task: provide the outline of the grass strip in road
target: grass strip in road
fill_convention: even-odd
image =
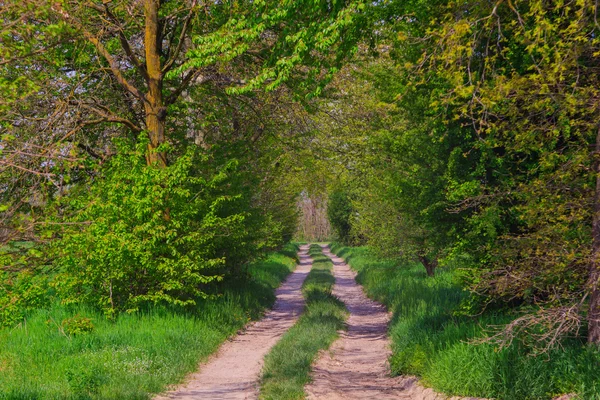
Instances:
[[[473,317],[456,313],[465,294],[457,282],[457,268],[450,266],[437,269],[435,277],[427,277],[423,266],[417,263],[402,262],[378,257],[366,247],[346,247],[334,244],[332,251],[345,260],[358,273],[357,280],[365,289],[369,297],[386,305],[393,313],[390,329],[393,354],[390,361],[393,374],[408,374],[420,376],[426,384],[441,392],[454,395],[469,396],[507,400],[551,399],[561,394],[576,393],[584,400],[600,400],[600,350],[585,347],[581,341],[572,340],[564,343],[563,347],[543,356],[533,357],[525,347],[517,344],[501,350],[489,343],[477,345],[472,343],[471,339],[484,336],[484,326],[504,324],[510,321],[511,316],[497,312],[489,312]]]
[[[55,305],[46,310],[38,310],[30,314],[25,322],[14,328],[0,329],[0,400],[35,399],[74,399],[149,399],[152,393],[160,392],[170,385],[181,381],[187,374],[196,370],[199,362],[211,354],[229,337],[234,334],[252,319],[258,319],[275,300],[274,291],[295,267],[297,246],[289,244],[282,252],[272,254],[265,259],[252,263],[248,268],[248,276],[223,282],[219,290],[223,295],[215,299],[200,300],[197,306],[184,312],[161,307],[152,307],[142,312],[121,315],[114,321],[110,321],[94,310]],[[65,321],[80,325],[81,330],[92,331],[69,334]]]
[[[281,400],[296,399],[301,399],[305,397],[304,386],[309,382],[311,366],[319,351],[328,348],[338,336],[338,331],[344,328],[344,322],[348,314],[344,304],[331,294],[334,282],[332,271],[333,266],[329,258],[323,255],[319,245],[311,245],[310,254],[313,259],[313,266],[303,285],[302,291],[306,301],[306,307],[304,312],[297,322],[282,338],[266,357],[262,376],[260,398]]]

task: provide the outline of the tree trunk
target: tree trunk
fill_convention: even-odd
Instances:
[[[149,165],[155,165],[159,167],[165,167],[167,164],[165,152],[160,152],[156,150],[165,140],[166,108],[164,107],[162,90],[163,82],[163,75],[160,57],[161,43],[158,11],[160,6],[158,0],[144,0],[145,20],[145,44],[146,66],[148,78],[148,92],[145,97],[146,127],[150,142],[148,146],[147,161]]]
[[[588,343],[592,344],[600,344],[600,127],[597,134],[594,157],[594,171],[596,175],[596,183],[594,199],[594,211],[592,225],[592,251],[588,281],[588,285],[590,300],[588,315]]]
[[[429,277],[433,277],[435,274],[435,269],[437,265],[437,260],[432,260],[431,262],[427,256],[419,256],[419,260],[423,265],[425,269],[427,274]]]

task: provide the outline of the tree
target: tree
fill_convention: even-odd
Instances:
[[[422,263],[428,275],[432,276],[438,263],[446,254],[462,224],[463,215],[446,212],[452,203],[446,196],[447,181],[452,174],[464,171],[464,162],[454,161],[464,138],[457,126],[447,132],[443,141],[435,135],[447,131],[437,114],[430,112],[428,104],[435,95],[438,84],[434,82],[427,87],[415,90],[407,83],[408,75],[400,75],[388,47],[382,47],[377,58],[372,60],[365,51],[364,58],[345,69],[334,81],[331,89],[321,101],[324,113],[333,117],[335,124],[321,124],[323,148],[328,148],[332,159],[337,159],[343,170],[334,179],[340,183],[332,185],[330,207],[336,205],[329,216],[344,240],[367,244],[383,255]]]
[[[338,189],[331,192],[328,202],[327,213],[330,223],[336,231],[339,240],[343,243],[349,243],[351,240],[351,221],[353,208],[349,196],[348,192],[342,189]]]
[[[91,1],[6,2],[0,11],[3,24],[0,43],[1,92],[8,94],[0,102],[2,141],[0,164],[3,244],[21,239],[38,242],[33,249],[0,254],[6,274],[19,274],[47,261],[32,262],[33,254],[47,260],[54,252],[56,239],[72,253],[63,255],[60,271],[68,273],[81,300],[86,289],[100,296],[89,301],[113,311],[137,307],[138,301],[164,300],[182,304],[198,293],[198,281],[240,270],[257,252],[278,246],[284,237],[290,237],[295,222],[294,195],[273,185],[276,179],[268,170],[281,157],[281,145],[267,146],[266,142],[297,123],[292,117],[263,117],[289,112],[293,94],[280,86],[287,81],[299,97],[318,92],[345,57],[353,52],[360,28],[361,2],[319,3],[277,3],[281,14],[272,2],[199,4],[196,0]],[[210,236],[198,251],[173,242],[170,233],[182,240],[201,233],[201,221],[236,221],[235,234]],[[113,249],[131,263],[126,266],[110,261],[98,243],[118,236],[118,226],[131,232],[127,244]],[[66,262],[88,245],[99,251],[89,251],[98,274],[79,274],[90,265]],[[146,146],[144,168],[135,160],[140,142]],[[199,207],[195,214],[183,205],[191,199],[211,207]],[[205,161],[187,165],[191,151]],[[151,240],[139,231],[140,226],[152,227]],[[141,191],[142,181],[154,189],[152,193]],[[177,271],[174,281],[163,274],[168,270]],[[146,252],[153,254],[154,263],[144,263]],[[103,225],[103,217],[122,222]],[[201,270],[208,265],[219,265],[216,271]],[[121,184],[129,183],[134,192],[127,192]],[[179,253],[180,263],[168,256]],[[278,96],[289,103],[275,104]],[[162,224],[153,217],[162,212]],[[213,230],[227,229],[210,223]],[[227,171],[228,181],[223,183],[223,171]],[[129,290],[133,297],[120,296]]]
[[[495,231],[491,241],[479,242],[488,255],[480,257],[481,267],[472,269],[472,290],[484,298],[484,304],[499,304],[509,301],[532,306],[523,308],[523,313],[498,336],[509,342],[515,333],[541,327],[537,339],[551,347],[563,335],[579,331],[583,321],[587,320],[588,342],[600,343],[598,272],[597,152],[598,135],[597,26],[595,19],[597,5],[592,2],[581,2],[571,8],[559,3],[540,0],[531,2],[470,2],[441,7],[423,19],[401,22],[404,45],[426,50],[416,63],[413,83],[418,86],[435,78],[447,86],[430,106],[441,110],[450,108],[456,111],[455,120],[463,120],[462,130],[472,135],[471,150],[483,156],[471,169],[476,180],[459,180],[447,187],[449,198],[455,201],[455,209],[465,213],[473,231]],[[472,237],[465,235],[462,241],[473,244]]]

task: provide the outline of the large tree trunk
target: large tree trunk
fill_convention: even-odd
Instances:
[[[163,76],[162,67],[160,57],[161,41],[159,29],[159,20],[158,11],[160,6],[158,0],[144,0],[145,20],[145,44],[146,64],[148,79],[148,92],[145,97],[146,127],[150,142],[148,146],[147,161],[149,165],[153,164],[159,167],[165,167],[167,164],[165,152],[158,152],[156,149],[165,142],[166,109],[164,105],[162,92]]]
[[[588,316],[588,343],[600,344],[600,128],[598,129],[596,140],[594,158],[594,171],[596,175],[596,183],[594,201],[594,211],[592,225],[592,250],[588,282],[588,286],[590,301]]]

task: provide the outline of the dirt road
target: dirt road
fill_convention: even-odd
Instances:
[[[325,255],[331,258],[334,264],[334,275],[337,280],[332,293],[345,303],[350,313],[347,323],[348,328],[327,352],[323,352],[313,367],[312,381],[306,388],[309,399],[335,400],[368,399],[386,399],[439,400],[447,398],[421,386],[415,377],[389,377],[388,359],[391,354],[387,331],[391,315],[383,306],[367,298],[362,289],[355,281],[355,274],[342,259],[332,254],[326,246],[322,249]]]
[[[447,398],[421,386],[415,377],[390,377],[387,360],[391,354],[387,332],[390,315],[383,306],[367,298],[362,289],[355,281],[355,274],[341,258],[334,256],[325,245],[324,254],[331,258],[334,264],[335,285],[332,293],[346,304],[349,311],[348,328],[328,351],[322,353],[313,367],[312,382],[305,388],[309,399],[330,400],[374,399],[381,400],[409,399],[414,400],[441,400]],[[276,292],[277,300],[273,309],[261,320],[250,325],[245,331],[224,344],[217,353],[201,366],[199,371],[188,378],[186,383],[174,390],[154,399],[156,400],[176,399],[180,400],[203,399],[217,400],[222,399],[257,399],[259,391],[259,380],[264,357],[287,330],[295,323],[304,306],[301,287],[312,266],[312,260],[308,255],[309,245],[300,247],[300,264]],[[457,396],[450,400],[459,400]]]
[[[253,399],[258,397],[258,383],[264,357],[271,348],[290,327],[294,324],[304,307],[304,301],[301,291],[301,287],[312,266],[312,260],[308,255],[308,246],[301,246],[299,254],[300,262],[296,269],[276,292],[277,299],[273,309],[267,313],[263,319],[250,325],[245,331],[224,344],[214,356],[201,366],[199,371],[188,378],[186,383],[176,389],[154,399],[158,400],[175,399],[181,400],[202,399]]]

